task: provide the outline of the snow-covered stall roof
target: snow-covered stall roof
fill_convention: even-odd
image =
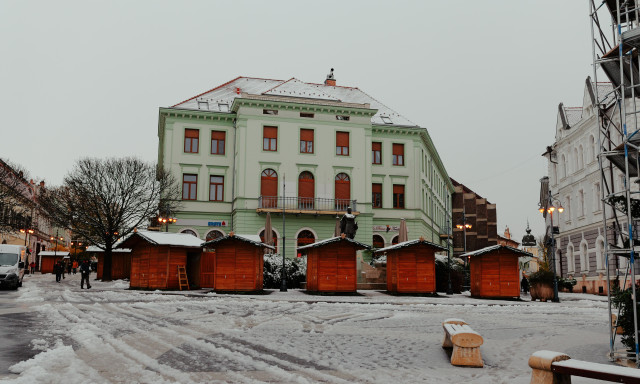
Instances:
[[[116,246],[119,248],[124,248],[133,243],[134,239],[139,238],[149,243],[156,245],[164,245],[191,248],[201,248],[202,240],[190,234],[184,233],[174,233],[150,231],[137,231],[127,236],[121,243]]]
[[[265,244],[261,240],[260,236],[256,235],[252,235],[238,234],[231,233],[228,235],[211,240],[202,244],[203,247],[208,247],[217,243],[223,241],[231,239],[235,239],[244,242],[249,243],[253,245],[270,249],[275,251],[275,247]]]
[[[86,252],[90,252],[97,253],[105,252],[104,249],[94,245],[87,247]],[[126,253],[131,252],[131,249],[125,248],[115,248],[120,244],[118,243],[117,242],[111,252]]]
[[[356,87],[332,86],[313,83],[306,83],[297,79],[281,80],[245,77],[241,76],[217,87],[172,106],[174,108],[215,111],[216,112],[231,113],[230,109],[235,98],[240,97],[242,93],[254,95],[270,95],[317,99],[322,100],[361,104],[369,104],[371,109],[377,109],[377,113],[371,118],[371,122],[376,125],[403,126],[415,127],[417,125]]]
[[[346,237],[334,237],[327,239],[323,240],[297,248],[297,250],[302,250],[314,248],[333,243],[342,241],[346,241],[364,249],[370,249],[370,246],[367,245]]]
[[[466,253],[459,257],[465,257],[478,256],[498,250],[508,250],[514,253],[520,254],[523,256],[534,257],[531,253],[518,249],[511,247],[503,245],[495,245],[487,247],[475,251]]]
[[[415,239],[416,240],[411,240],[403,242],[387,247],[379,249],[375,251],[376,253],[385,252],[406,247],[412,246],[420,244],[431,246],[438,249],[442,250],[446,250],[447,248],[442,246],[425,240]]]
[[[69,252],[65,251],[42,251],[38,254],[41,256],[69,256]]]

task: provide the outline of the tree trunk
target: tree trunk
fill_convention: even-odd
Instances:
[[[112,279],[112,245],[108,244],[107,244],[104,255],[103,266],[102,281],[111,281]]]

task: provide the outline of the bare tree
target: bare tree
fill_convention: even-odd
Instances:
[[[21,229],[25,229],[31,225],[31,214],[34,204],[34,190],[27,180],[27,175],[25,170],[19,165],[0,159],[0,233],[14,232]]]
[[[135,158],[116,158],[104,159],[86,158],[78,161],[71,172],[64,178],[62,186],[55,188],[44,193],[41,199],[43,205],[50,215],[53,222],[62,227],[70,229],[78,236],[85,238],[94,245],[104,250],[103,280],[107,281],[111,280],[112,250],[118,239],[127,235],[139,226],[148,224],[150,218],[157,216],[159,204],[178,204],[181,190],[173,177],[168,173],[150,164]]]

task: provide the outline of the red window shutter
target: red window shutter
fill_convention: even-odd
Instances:
[[[404,194],[404,185],[393,185],[393,193],[396,194]]]
[[[372,184],[372,189],[373,193],[382,193],[382,184]]]
[[[337,199],[346,200],[350,199],[350,181],[347,175],[341,173],[336,177],[335,184],[335,198]]]
[[[315,182],[312,174],[308,172],[304,172],[300,174],[299,180],[299,184],[298,197],[301,198],[308,198],[313,199],[314,197],[315,186]]]
[[[336,146],[341,147],[349,147],[349,133],[347,132],[336,132]]]
[[[277,127],[268,126],[264,126],[263,129],[264,134],[264,138],[271,138],[276,139],[277,137]]]
[[[393,144],[393,155],[404,156],[404,145],[402,144]]]
[[[225,140],[226,133],[223,131],[212,131],[212,140]]]
[[[373,142],[372,145],[372,150],[375,151],[381,151],[382,146],[380,142]]]
[[[313,142],[314,138],[314,131],[310,129],[301,129],[300,132],[300,140],[305,141],[309,141]]]
[[[278,190],[278,178],[276,172],[270,169],[266,169],[268,170],[263,171],[261,179],[261,196],[272,197],[276,197]]]
[[[190,138],[198,138],[199,136],[199,130],[197,129],[185,129],[185,137]]]

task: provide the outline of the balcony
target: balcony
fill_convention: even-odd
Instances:
[[[358,215],[356,200],[342,199],[316,198],[293,197],[260,196],[258,200],[258,207],[256,211],[259,213],[264,212],[272,212],[276,213],[284,211],[287,213],[300,214],[327,215],[335,215],[338,213],[346,213],[347,207],[351,207],[353,215]]]

